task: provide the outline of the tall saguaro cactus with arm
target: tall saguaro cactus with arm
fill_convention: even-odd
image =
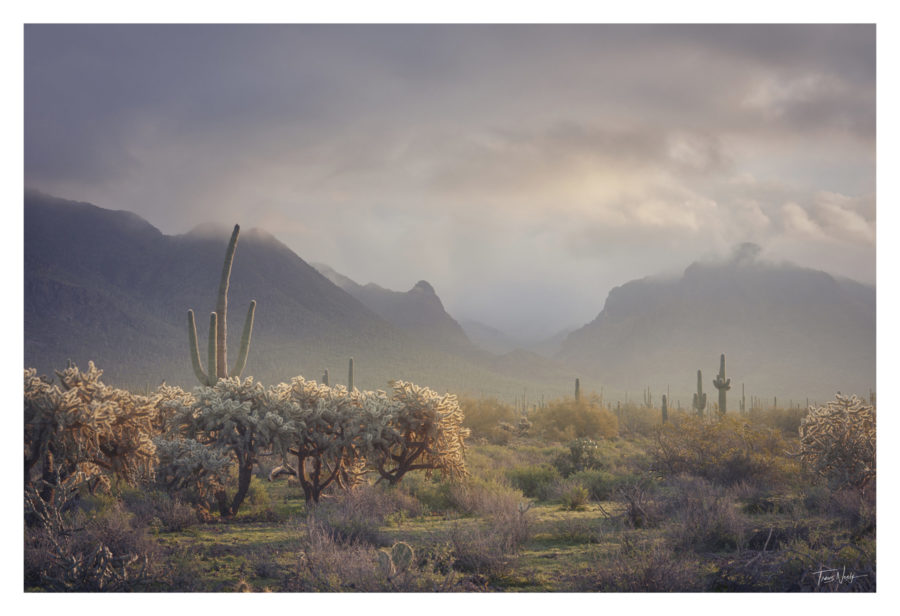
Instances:
[[[693,407],[699,417],[702,417],[707,403],[707,395],[702,390],[702,370],[697,370],[697,391],[693,396]]]
[[[731,379],[725,377],[725,354],[723,353],[720,358],[720,369],[716,379],[713,380],[713,385],[718,389],[719,403],[719,412],[720,416],[724,416],[726,412],[726,393],[731,387]]]
[[[219,288],[216,309],[210,316],[210,328],[208,348],[208,364],[205,372],[201,363],[193,309],[188,311],[188,323],[189,345],[194,372],[202,385],[213,386],[219,379],[234,376],[240,377],[245,367],[248,356],[256,304],[255,300],[251,301],[243,329],[238,359],[230,373],[227,366],[227,296],[235,250],[240,229],[239,225],[235,225],[226,253]]]

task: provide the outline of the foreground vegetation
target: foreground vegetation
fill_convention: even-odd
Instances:
[[[356,459],[354,481],[329,483],[314,500],[298,474],[276,475],[284,460],[271,445],[257,449],[240,509],[219,508],[217,502],[233,503],[244,482],[237,457],[211,437],[187,459],[204,462],[177,482],[162,446],[155,458],[145,449],[166,439],[142,440],[137,424],[163,435],[167,431],[150,408],[171,408],[173,398],[185,404],[184,392],[165,391],[156,398],[135,396],[119,415],[105,408],[124,430],[113,448],[97,434],[56,440],[72,450],[57,446],[56,483],[47,481],[46,459],[26,468],[25,588],[36,591],[873,591],[875,582],[874,413],[871,408],[846,398],[808,415],[777,410],[710,420],[671,411],[664,425],[657,409],[629,406],[614,414],[593,401],[558,400],[525,418],[495,400],[462,400],[466,443],[464,459],[429,476],[413,470],[396,482]],[[106,402],[127,394],[105,391],[88,378],[89,389]]]
[[[206,370],[201,361],[193,311],[187,314],[192,367],[201,385],[191,392],[163,385],[142,395],[108,386],[92,362],[85,372],[71,364],[53,380],[28,369],[24,374],[24,430],[25,590],[33,591],[724,591],[875,590],[875,410],[854,398],[841,398],[808,412],[752,409],[738,416],[726,413],[725,355],[720,360],[718,413],[710,417],[699,371],[692,415],[651,408],[648,390],[644,406],[626,405],[611,413],[596,394],[582,399],[577,379],[575,398],[552,401],[526,416],[495,400],[462,400],[397,380],[389,392],[356,390],[350,361],[347,388],[296,378],[268,387],[241,376],[249,350],[256,302],[250,302],[237,362],[229,373],[226,348],[227,292],[239,227],[235,226],[223,265],[216,312],[211,314]]]

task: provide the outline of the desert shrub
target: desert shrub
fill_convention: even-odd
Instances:
[[[568,450],[558,455],[552,462],[562,477],[567,477],[572,474],[580,471],[596,469],[602,467],[599,444],[591,438],[580,438],[572,441],[567,446]]]
[[[808,410],[804,408],[772,408],[768,409],[752,409],[747,416],[751,422],[764,426],[777,429],[781,431],[783,435],[792,437],[797,435],[803,417],[807,414]]]
[[[832,489],[851,487],[864,489],[875,479],[876,465],[876,452],[875,409],[853,396],[849,398],[838,393],[835,399],[824,406],[811,409],[801,422],[799,430],[800,444],[798,455],[808,470],[818,477],[824,478]]]
[[[626,403],[619,408],[616,414],[618,421],[619,432],[624,435],[630,437],[639,436],[651,436],[653,432],[661,423],[661,410],[643,406],[639,406],[632,403]]]
[[[379,550],[365,543],[337,540],[327,527],[313,521],[307,525],[299,551],[297,570],[287,578],[284,589],[293,592],[356,592],[441,591],[451,589],[454,574],[443,575],[434,573],[435,568],[427,558],[421,560],[406,544],[394,544],[390,550]]]
[[[335,540],[346,543],[353,542],[370,544],[377,547],[387,545],[388,541],[380,529],[389,517],[399,514],[408,517],[420,516],[423,508],[419,502],[397,487],[363,485],[326,501],[322,501],[312,511],[311,519],[333,535]]]
[[[507,470],[506,476],[513,487],[519,490],[527,497],[544,501],[552,498],[553,491],[562,478],[555,467],[545,464],[517,467]]]
[[[409,495],[419,503],[422,509],[423,513],[435,515],[446,514],[455,510],[451,495],[452,482],[442,480],[437,477],[428,478],[414,475],[409,477],[404,481],[403,485]]]
[[[597,521],[580,517],[564,516],[561,519],[554,521],[551,533],[554,539],[573,544],[593,544],[600,543],[604,536],[604,531],[601,524]]]
[[[670,482],[670,495],[662,504],[662,509],[666,519],[672,523],[669,530],[669,535],[673,545],[682,550],[700,552],[716,552],[741,549],[746,543],[747,524],[738,511],[736,502],[730,493],[701,478],[693,477],[680,477]]]
[[[797,464],[785,454],[787,446],[779,431],[769,428],[754,426],[736,417],[725,417],[712,422],[685,415],[676,415],[672,420],[658,429],[650,453],[653,469],[666,475],[692,474],[725,484],[744,482],[761,482],[778,484],[792,480],[799,470]]]
[[[736,499],[741,505],[743,512],[752,515],[780,513],[793,510],[793,505],[778,497],[768,487],[744,481],[730,486],[728,493]]]
[[[739,592],[874,592],[876,588],[876,574],[874,552],[868,546],[803,539],[798,539],[791,542],[786,549],[765,551],[759,549],[749,550],[734,557],[721,557],[716,559],[716,565],[710,576],[709,590]]]
[[[834,492],[828,500],[826,511],[831,516],[837,519],[842,525],[850,530],[854,536],[858,536],[874,532],[876,524],[876,501],[874,487],[864,490],[856,488],[843,488]]]
[[[559,499],[564,508],[573,511],[583,509],[589,501],[590,495],[587,489],[583,486],[575,482],[568,481],[561,487]]]
[[[505,445],[514,433],[503,425],[513,426],[519,421],[513,407],[494,398],[461,398],[459,401],[460,407],[464,415],[463,426],[470,429],[473,438],[483,438],[492,443]]]
[[[577,438],[601,439],[612,438],[618,435],[618,424],[615,415],[595,403],[583,400],[563,399],[551,402],[529,415],[536,433],[551,441],[570,441]]]
[[[705,590],[705,574],[699,561],[674,552],[667,544],[656,541],[637,540],[626,534],[618,548],[610,555],[591,563],[588,569],[564,576],[563,581],[575,591],[636,592],[693,592]]]
[[[453,558],[453,568],[464,573],[478,573],[494,579],[508,573],[521,546],[530,536],[532,523],[526,505],[515,510],[496,513],[487,524],[476,524],[463,527],[457,524],[451,531],[449,537]]]
[[[622,518],[626,526],[633,528],[655,527],[659,522],[661,517],[656,504],[650,497],[656,489],[656,485],[651,477],[647,476],[628,481],[622,482],[616,489],[614,493],[615,500],[625,506]]]
[[[587,490],[590,499],[594,501],[602,501],[609,500],[615,491],[627,478],[617,477],[605,470],[585,470],[573,474],[569,478],[569,480],[583,487]]]
[[[490,517],[507,516],[513,517],[515,512],[528,505],[528,501],[519,490],[505,483],[493,481],[485,481],[477,479],[471,479],[464,483],[455,483],[450,485],[450,499],[454,509],[464,514]]]
[[[453,552],[454,568],[459,571],[484,574],[490,577],[502,575],[507,570],[519,548],[530,536],[533,522],[530,510],[531,504],[518,490],[501,484],[471,481],[464,485],[457,485],[452,488],[458,509],[479,515],[479,522],[464,527],[458,524],[451,531],[449,539]]]
[[[195,524],[199,521],[197,513],[193,507],[160,490],[127,490],[122,493],[122,500],[126,508],[132,513],[140,524],[167,532],[178,532]]]
[[[134,518],[118,501],[90,516],[79,510],[63,515],[58,507],[52,516],[53,522],[25,530],[25,587],[54,591],[109,592],[148,590],[163,573],[159,547],[148,535],[146,527],[136,524]]]

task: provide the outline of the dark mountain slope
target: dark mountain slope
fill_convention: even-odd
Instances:
[[[64,366],[69,357],[82,365],[93,359],[104,371],[109,382],[130,386],[154,386],[162,380],[175,384],[194,385],[187,346],[186,313],[190,307],[196,312],[202,348],[205,344],[209,312],[214,310],[219,278],[230,228],[204,227],[180,236],[166,236],[137,216],[28,192],[25,199],[25,364],[47,374]],[[403,378],[438,388],[499,393],[518,390],[522,384],[513,377],[501,377],[441,346],[422,340],[379,317],[315,270],[271,235],[258,230],[242,230],[232,272],[229,300],[229,345],[232,359],[250,299],[258,301],[251,353],[246,372],[267,383],[299,374],[318,379],[327,367],[334,382],[346,382],[347,358],[355,357],[357,387],[382,388],[390,378]]]
[[[740,397],[740,383],[746,383],[747,395],[786,398],[829,397],[837,390],[864,394],[875,385],[875,289],[854,282],[835,278],[823,272],[786,265],[777,266],[744,259],[721,264],[692,264],[678,280],[646,278],[612,289],[598,318],[568,337],[557,357],[607,383],[617,383],[634,392],[648,385],[658,392],[671,385],[672,392],[685,397],[694,389],[696,370],[703,369],[705,389],[712,390],[711,382],[718,367],[719,353],[727,353],[728,371],[733,380],[732,401]]]
[[[459,323],[448,314],[432,286],[426,281],[420,280],[407,292],[392,291],[373,283],[361,285],[323,264],[314,264],[317,270],[338,286],[350,294],[383,319],[419,338],[469,356],[476,357],[482,355],[471,343]]]

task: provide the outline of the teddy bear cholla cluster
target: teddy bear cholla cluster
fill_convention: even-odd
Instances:
[[[100,379],[102,372],[91,363],[84,373],[73,365],[58,374],[60,385],[37,376],[34,369],[25,370],[25,436],[26,488],[48,489],[64,485],[105,485],[113,475],[132,483],[151,479],[172,491],[187,490],[210,505],[217,501],[221,515],[234,515],[246,495],[255,466],[263,456],[281,456],[281,472],[296,476],[308,501],[317,502],[323,491],[333,483],[349,489],[370,472],[377,473],[380,480],[396,483],[409,471],[436,469],[451,477],[465,476],[464,445],[468,433],[456,397],[400,381],[392,382],[390,391],[349,391],[342,386],[329,387],[300,377],[267,388],[251,379],[222,378],[213,386],[199,386],[192,392],[164,385],[146,396],[106,386]],[[226,497],[227,488],[237,470],[237,492]]]
[[[173,411],[172,425],[183,437],[232,452],[239,468],[253,465],[263,451],[278,453],[285,463],[273,470],[273,476],[284,474],[296,476],[308,500],[317,501],[323,490],[334,482],[344,487],[352,487],[369,471],[378,472],[380,479],[396,484],[408,471],[437,469],[452,477],[465,476],[464,442],[469,432],[462,424],[463,416],[455,396],[438,394],[432,390],[402,381],[393,381],[391,391],[349,391],[341,385],[330,387],[298,376],[285,383],[266,388],[251,379],[223,378],[214,387],[197,387],[192,400],[175,400],[170,405]]]

